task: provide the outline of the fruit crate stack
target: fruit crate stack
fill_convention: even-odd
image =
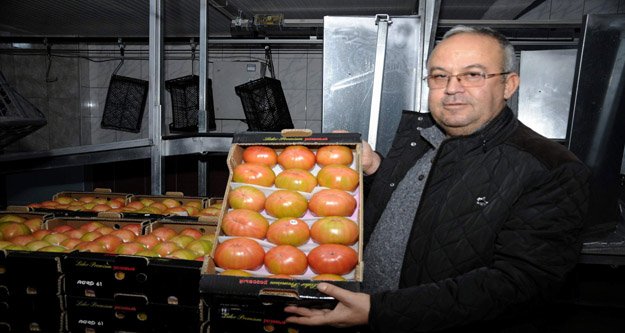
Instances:
[[[127,193],[114,193],[109,189],[97,188],[90,192],[81,192],[65,191],[57,193],[49,200],[31,203],[26,206],[11,206],[7,208],[8,210],[19,211],[28,211],[52,213],[56,216],[75,216],[92,217],[96,216],[101,212],[117,212],[121,213],[127,210],[126,207],[130,200],[131,194]]]
[[[235,135],[228,157],[230,173],[217,231],[216,245],[199,286],[209,303],[211,314],[211,329],[221,332],[241,330],[271,330],[278,332],[292,330],[284,321],[283,307],[288,304],[328,308],[334,306],[337,302],[317,291],[316,286],[320,281],[329,281],[346,289],[358,291],[362,280],[362,204],[361,140],[359,134],[349,133],[314,134],[304,131],[291,130],[280,133],[243,133]],[[236,318],[251,318],[255,320],[240,320]]]
[[[2,211],[0,217],[0,330],[15,332],[63,332],[66,314],[63,296],[63,276],[61,268],[62,253],[54,252],[55,248],[45,241],[37,241],[32,233],[41,229],[42,224],[52,216],[39,213],[19,213]],[[31,251],[38,249],[36,253]]]

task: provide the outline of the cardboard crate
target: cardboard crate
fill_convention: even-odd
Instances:
[[[63,278],[61,265],[61,261],[65,253],[43,252],[17,251],[8,251],[6,258],[6,269],[7,273],[6,282],[6,286],[12,298],[17,297],[29,298],[46,297],[53,297],[63,292]]]
[[[277,279],[268,277],[270,273],[263,268],[256,271],[248,271],[255,276],[249,277],[227,276],[219,275],[220,270],[210,258],[200,281],[200,291],[206,295],[212,307],[218,308],[224,305],[216,301],[234,297],[259,306],[263,304],[272,304],[281,309],[285,304],[295,304],[306,306],[324,308],[331,308],[336,304],[336,300],[317,291],[316,286],[320,281],[310,279],[315,275],[309,268],[305,274],[294,279]],[[357,202],[357,208],[351,217],[359,226],[359,239],[362,239],[362,173],[360,160],[362,147],[360,135],[353,133],[306,134],[295,131],[283,131],[283,133],[241,133],[235,135],[227,160],[230,174],[224,198],[220,222],[217,227],[217,243],[214,247],[212,257],[218,244],[229,238],[221,233],[221,218],[231,209],[226,199],[233,188],[239,185],[233,182],[233,171],[237,165],[243,163],[243,152],[246,147],[257,145],[268,146],[276,150],[278,154],[287,147],[291,145],[304,145],[316,153],[317,148],[328,145],[341,145],[349,147],[352,151],[354,160],[350,167],[358,172],[360,185],[352,194]],[[358,263],[355,269],[345,277],[348,281],[329,281],[351,291],[359,291],[362,278],[362,242],[358,241],[353,247],[358,253]],[[308,211],[302,219],[311,225],[317,218]],[[276,190],[275,186],[268,188],[253,185],[267,194]],[[317,245],[311,240],[301,248],[309,250]],[[273,246],[264,239],[258,242],[267,250]],[[283,169],[279,166],[275,166],[273,171],[278,175]],[[320,168],[317,164],[312,171],[314,176]],[[264,215],[272,222],[277,219]],[[315,188],[311,193],[315,193],[321,188]],[[300,192],[310,199],[310,194]]]
[[[50,200],[36,203],[32,203],[26,206],[11,206],[7,207],[7,210],[14,211],[20,211],[37,212],[50,213],[57,217],[66,216],[73,216],[90,217],[97,216],[98,212],[85,207],[73,206],[61,208],[51,205],[61,198],[66,197],[74,200],[78,200],[83,197],[90,197],[94,199],[99,199],[107,202],[113,199],[118,198],[122,200],[125,206],[129,201],[131,194],[127,193],[114,193],[109,189],[97,188],[90,192],[63,191],[55,194],[53,196]]]
[[[93,333],[112,332],[114,327],[113,299],[91,298],[69,296],[66,298],[67,310],[67,328],[69,332],[88,332]]]
[[[44,221],[54,216],[50,213],[36,212],[29,212],[28,209],[22,209],[17,206],[11,206],[6,208],[15,210],[0,211],[0,223],[5,222],[17,222],[21,219],[23,223],[28,220],[35,219],[41,220],[41,224],[38,226],[40,229]],[[14,219],[17,217],[19,219]]]
[[[8,322],[11,327],[11,332],[65,332],[65,315],[63,298],[59,295],[46,299],[39,299],[35,300],[31,299],[13,298],[9,304],[9,313],[10,317]]]
[[[74,251],[68,254],[63,261],[63,270],[65,273],[65,294],[72,297],[99,298],[108,298],[112,299],[114,292],[114,277],[113,268],[117,256],[113,254],[103,253],[95,253]]]

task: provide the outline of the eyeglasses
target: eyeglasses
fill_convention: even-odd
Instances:
[[[424,80],[427,80],[428,87],[431,89],[438,89],[445,88],[452,77],[456,77],[460,85],[464,87],[479,87],[484,85],[485,80],[496,76],[505,75],[509,74],[510,72],[493,73],[489,74],[484,73],[480,72],[466,72],[453,75],[447,74],[432,74],[425,77]]]

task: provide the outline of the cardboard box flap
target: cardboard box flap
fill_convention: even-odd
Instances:
[[[233,135],[233,143],[240,144],[258,144],[277,143],[292,144],[299,143],[303,144],[320,143],[326,144],[331,143],[361,143],[361,133],[312,133],[311,135],[301,136],[294,136],[295,132],[289,133],[289,136],[285,136],[281,133],[275,132],[240,132]]]

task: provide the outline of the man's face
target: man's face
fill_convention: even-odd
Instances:
[[[448,135],[454,136],[471,134],[495,117],[504,107],[507,99],[513,94],[518,86],[518,76],[515,72],[504,76],[497,76],[485,79],[483,85],[478,87],[463,87],[456,77],[451,77],[446,86],[442,88],[430,89],[428,99],[429,109],[437,123],[442,127]],[[428,62],[428,75],[437,74],[453,75],[469,72],[475,72],[489,74],[503,72],[503,51],[496,39],[471,33],[461,33],[443,40],[434,50]]]

